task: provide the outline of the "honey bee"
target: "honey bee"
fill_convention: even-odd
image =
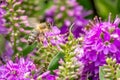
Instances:
[[[28,44],[31,45],[36,39],[37,41],[39,36],[40,36],[39,40],[43,38],[46,31],[47,32],[51,30],[51,24],[47,22],[43,22],[43,23],[38,24],[36,27],[31,33],[28,39]]]

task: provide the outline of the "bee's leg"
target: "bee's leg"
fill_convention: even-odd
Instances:
[[[35,36],[34,38],[34,36],[30,36],[28,40],[28,44],[31,45],[34,41]]]
[[[42,33],[40,34],[39,34],[38,38],[39,42],[44,40],[44,34]]]

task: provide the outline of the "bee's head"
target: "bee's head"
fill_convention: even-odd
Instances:
[[[51,24],[47,22],[43,23],[39,24],[41,25],[37,25],[42,29],[47,29],[45,28],[49,29],[51,26]]]
[[[51,28],[51,24],[48,22],[46,22],[47,27],[50,28]]]
[[[50,30],[51,28],[51,24],[47,22],[43,22],[45,23],[40,23],[38,26],[38,30],[42,32],[45,32]]]

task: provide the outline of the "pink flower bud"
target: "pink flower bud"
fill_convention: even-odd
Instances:
[[[65,6],[61,6],[60,9],[62,11],[66,10],[65,9]]]
[[[24,50],[20,47],[17,47],[18,52],[19,51],[20,51]]]

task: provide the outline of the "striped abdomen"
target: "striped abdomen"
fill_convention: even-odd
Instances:
[[[35,41],[37,36],[38,36],[39,32],[35,30],[33,30],[30,35],[28,39],[28,44],[30,45]]]

